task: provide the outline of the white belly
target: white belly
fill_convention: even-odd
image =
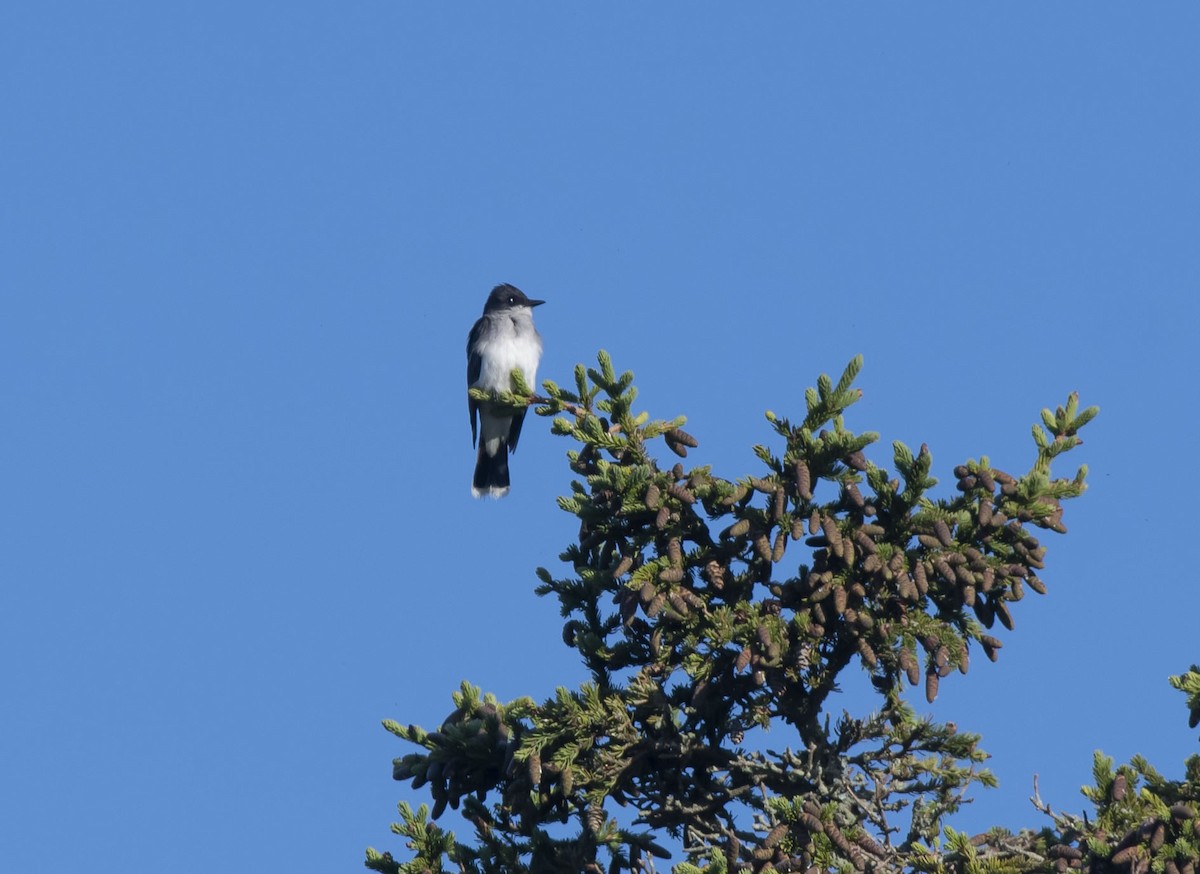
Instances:
[[[532,329],[532,319],[527,317],[522,333],[532,332],[532,342],[523,336],[523,342],[518,342],[516,326],[511,318],[502,319],[486,341],[479,344],[477,348],[482,360],[481,373],[473,386],[491,390],[506,391],[511,390],[510,374],[515,369],[519,369],[530,388],[536,388],[536,373],[542,350],[541,338]]]

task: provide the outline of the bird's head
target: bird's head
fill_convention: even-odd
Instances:
[[[485,305],[484,313],[487,314],[522,308],[530,308],[542,305],[545,301],[528,298],[521,290],[510,284],[505,283],[495,287],[490,294]]]

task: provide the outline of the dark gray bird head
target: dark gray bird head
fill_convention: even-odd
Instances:
[[[490,294],[484,308],[484,315],[522,308],[531,308],[541,305],[546,301],[531,299],[513,285],[505,283],[495,287]]]

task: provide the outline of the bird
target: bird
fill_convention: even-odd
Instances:
[[[542,340],[533,323],[532,310],[546,301],[528,298],[521,290],[506,282],[494,287],[487,298],[482,315],[470,330],[467,343],[467,387],[499,392],[512,391],[511,374],[514,369],[520,370],[527,385],[533,386],[543,347]],[[472,445],[478,447],[471,492],[474,497],[503,498],[510,490],[508,454],[516,449],[526,410],[514,411],[468,397],[472,434]]]

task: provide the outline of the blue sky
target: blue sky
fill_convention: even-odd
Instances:
[[[1003,787],[980,796],[960,827],[1041,825],[1027,801],[1034,772],[1053,806],[1077,811],[1095,747],[1123,759],[1140,750],[1173,776],[1197,740],[1166,677],[1198,659],[1189,474],[1196,430],[1200,199],[1200,11],[1188,4],[692,4],[234,4],[14,4],[0,15],[0,372],[4,373],[0,465],[0,743],[6,802],[0,868],[28,872],[68,858],[92,871],[357,870],[366,844],[403,853],[386,829],[399,799],[423,800],[390,779],[390,758],[408,751],[378,726],[383,717],[434,725],[451,709],[449,694],[466,678],[506,698],[579,682],[583,671],[561,641],[557,605],[533,595],[535,566],[566,572],[556,558],[576,528],[553,500],[567,489],[566,442],[528,421],[504,502],[472,502],[463,344],[492,284],[506,280],[549,302],[536,313],[546,346],[541,375],[563,382],[601,347],[637,375],[643,408],[662,418],[684,412],[701,444],[691,458],[731,478],[758,470],[749,446],[771,439],[762,412],[802,410],[803,388],[861,352],[867,359],[850,427],[933,448],[936,473],[986,452],[999,467],[1023,472],[1033,455],[1029,426],[1073,389],[1104,410],[1067,466],[1089,463],[1091,491],[1067,510],[1068,536],[1050,541],[1047,597],[1022,601],[1000,661],[944,683],[935,713],[981,733]]]

